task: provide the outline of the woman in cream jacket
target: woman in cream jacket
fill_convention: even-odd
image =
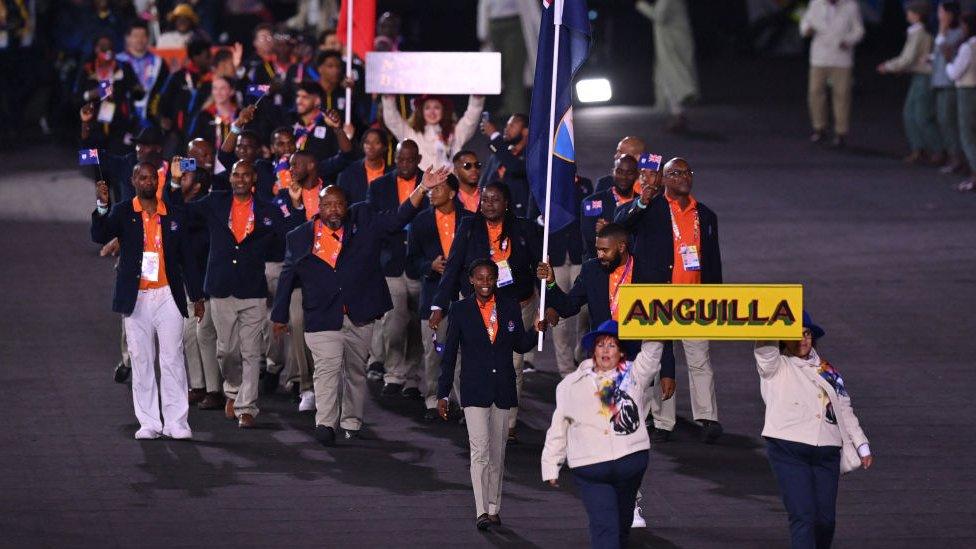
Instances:
[[[647,413],[643,395],[660,368],[660,349],[657,358],[640,353],[634,362],[627,361],[618,338],[616,321],[608,320],[582,339],[583,348],[592,351],[592,358],[583,362],[576,371],[562,380],[556,388],[556,408],[546,439],[541,460],[543,480],[556,487],[562,463],[567,463],[578,487],[588,515],[591,544],[593,548],[611,548],[626,547],[632,520],[635,501],[648,462],[649,436],[643,419]]]
[[[430,167],[452,166],[453,157],[475,133],[484,105],[484,96],[470,96],[466,111],[460,119],[455,120],[453,104],[448,98],[434,95],[423,95],[413,100],[414,113],[408,119],[404,119],[397,108],[394,96],[385,94],[382,98],[383,112],[383,122],[397,140],[411,139],[417,143],[421,157],[419,166],[422,171]]]
[[[779,485],[789,518],[793,548],[828,548],[831,544],[835,527],[836,500],[840,473],[862,466],[867,469],[873,461],[868,441],[859,424],[840,373],[818,355],[814,343],[825,334],[805,312],[803,318],[803,339],[797,341],[757,342],[755,352],[762,396],[766,406],[765,423],[762,435],[766,440],[768,458]]]

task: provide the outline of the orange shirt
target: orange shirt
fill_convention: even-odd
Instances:
[[[144,278],[140,278],[139,290],[158,289],[168,285],[168,281],[166,276],[164,254],[162,240],[162,221],[161,216],[168,214],[163,201],[157,199],[157,210],[151,217],[148,212],[144,211],[137,196],[132,202],[134,211],[140,213],[142,218],[144,234],[144,252],[155,252],[158,256],[159,263],[157,281],[152,281]]]
[[[504,242],[499,243],[498,240],[501,234],[503,222],[494,223],[486,221],[491,259],[496,263],[508,259],[511,253],[510,238],[506,238]]]
[[[302,203],[305,210],[306,220],[311,220],[314,215],[318,213],[320,200],[319,193],[322,187],[322,183],[321,179],[318,179],[317,183],[313,188],[309,189],[302,188]]]
[[[697,209],[697,202],[692,196],[687,207],[683,211],[677,201],[666,195],[671,213],[674,242],[674,249],[672,279],[672,284],[701,284],[701,269],[690,271],[685,270],[681,254],[681,246],[695,246],[700,263],[701,257],[700,230]]]
[[[273,190],[273,194],[277,195],[280,190],[289,188],[292,181],[291,171],[287,169],[276,170],[276,181]]]
[[[633,193],[630,197],[626,198],[618,194],[616,187],[611,187],[613,197],[615,201],[615,205],[619,207],[619,206],[630,203],[633,199],[639,197],[639,191],[636,190],[636,183],[635,188]]]
[[[460,189],[457,195],[463,206],[467,210],[473,213],[478,211],[480,203],[480,196],[481,192],[479,188],[476,188],[474,192],[469,194],[464,191],[465,190]]]
[[[229,224],[235,239],[238,243],[244,240],[253,231],[254,227],[253,197],[243,202],[234,197],[232,201]]]
[[[332,267],[335,268],[338,256],[342,248],[343,228],[334,231],[326,226],[320,221],[316,221],[315,226],[315,239],[313,245],[313,253]]]
[[[497,334],[497,328],[498,326],[495,295],[492,295],[484,304],[475,296],[475,301],[481,314],[482,319],[487,331],[490,341],[494,344]]]
[[[364,164],[366,175],[367,185],[371,184],[374,180],[380,177],[385,173],[386,169],[385,165],[375,170],[371,169],[365,161]]]
[[[632,280],[633,262],[633,256],[630,256],[627,262],[617,267],[609,276],[609,291],[611,318],[615,320],[618,307],[618,298],[619,290],[621,285],[630,284]]]
[[[398,176],[397,177],[397,183],[398,203],[402,204],[415,189],[417,185],[417,181],[416,177],[413,179],[404,179]]]
[[[444,258],[448,257],[453,242],[455,230],[456,210],[448,214],[444,214],[435,209],[435,220],[438,231],[440,242]]]

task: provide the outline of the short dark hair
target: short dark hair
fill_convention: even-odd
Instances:
[[[365,130],[362,135],[360,139],[361,143],[365,141],[366,137],[370,134],[375,134],[380,140],[384,147],[386,147],[388,142],[388,135],[386,131],[381,128],[372,127]]]
[[[193,37],[186,43],[186,49],[188,57],[192,59],[194,57],[210,49],[212,45],[210,41],[204,38],[198,37]]]
[[[445,183],[449,188],[455,192],[459,192],[459,181],[457,177],[452,173],[447,176]]]
[[[248,138],[253,139],[259,147],[262,143],[262,142],[257,132],[249,129],[244,129],[238,137],[238,143],[241,139]]]
[[[454,154],[452,158],[452,162],[456,163],[462,158],[469,155],[474,156],[477,160],[477,155],[474,151],[467,149],[463,149]]]
[[[468,274],[469,278],[474,276],[475,270],[480,267],[485,267],[489,268],[493,275],[497,278],[499,274],[499,270],[498,266],[495,262],[488,258],[478,258],[471,262],[468,269]]]
[[[227,60],[233,60],[233,53],[229,50],[225,48],[220,48],[215,54],[213,60],[213,64],[217,65]]]
[[[332,29],[322,31],[317,38],[317,44],[322,44],[328,36],[337,34],[336,30]]]
[[[626,241],[628,237],[628,231],[620,224],[611,222],[605,225],[601,230],[597,232],[597,238],[613,238]]]
[[[308,94],[317,96],[321,98],[324,94],[324,90],[318,82],[312,81],[301,81],[297,86],[297,91],[303,91]]]
[[[300,149],[295,151],[292,155],[293,157],[298,156],[307,158],[312,160],[314,164],[316,161],[316,156],[312,152],[308,150],[304,150]]]
[[[142,20],[135,20],[128,25],[125,32],[127,37],[132,31],[136,29],[140,29],[144,30],[148,33],[149,32],[148,23]]]
[[[259,32],[263,30],[266,30],[273,35],[274,33],[274,25],[270,23],[264,22],[257,25],[254,30],[251,36],[256,37]]]
[[[528,128],[529,122],[529,118],[527,114],[521,113],[514,113],[510,116],[519,121]]]
[[[285,126],[280,126],[272,131],[271,134],[272,137],[278,134],[286,134],[294,138],[293,128]]]
[[[342,56],[340,52],[333,50],[324,50],[318,52],[315,57],[314,67],[318,67],[325,63],[329,58],[336,58],[341,64],[342,60]]]

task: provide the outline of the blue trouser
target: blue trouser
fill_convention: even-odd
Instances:
[[[956,92],[954,87],[935,88],[938,125],[942,136],[942,140],[948,153],[954,155],[958,155],[960,150]]]
[[[833,446],[816,446],[773,438],[766,438],[768,458],[780,488],[789,517],[793,549],[824,549],[830,547],[835,529],[836,503],[840,470],[840,448]]]
[[[976,87],[962,87],[956,88],[957,104],[957,114],[959,127],[960,141],[961,148],[965,155],[971,170],[976,171]]]
[[[595,549],[626,548],[633,516],[636,496],[648,463],[648,450],[642,450],[612,461],[602,462],[571,469],[588,515],[591,547]]]
[[[912,151],[923,151],[933,154],[941,153],[944,149],[936,120],[936,110],[935,97],[930,84],[931,77],[927,74],[914,74],[907,94],[903,109],[903,121],[908,140]]]

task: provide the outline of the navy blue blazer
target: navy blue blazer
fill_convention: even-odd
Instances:
[[[275,239],[285,232],[286,227],[281,212],[272,204],[254,196],[254,229],[242,242],[238,243],[229,227],[232,193],[227,191],[215,191],[203,197],[185,204],[188,218],[202,220],[208,227],[210,238],[210,247],[204,286],[204,290],[209,297],[223,298],[232,296],[240,299],[267,298],[268,292],[265,271],[265,265]]]
[[[135,308],[141,277],[142,254],[144,250],[144,233],[141,213],[135,212],[131,200],[115,204],[110,211],[100,216],[97,209],[93,212],[90,233],[92,241],[103,245],[115,238],[119,239],[120,253],[112,304],[113,311],[125,315],[131,314]],[[188,293],[192,301],[203,299],[199,274],[186,241],[186,228],[184,215],[180,208],[167,205],[167,215],[161,215],[163,254],[167,281],[177,307],[183,316],[187,317],[186,297]]]
[[[385,235],[383,240],[380,258],[380,264],[385,277],[398,277],[405,273],[406,267],[407,244],[409,227],[405,230]],[[370,183],[368,193],[368,205],[377,213],[384,212],[391,213],[396,212],[400,205],[397,187],[397,170],[392,170]],[[418,170],[416,178],[417,185],[421,184],[424,173]],[[421,205],[421,209],[426,208],[429,203],[425,197]]]
[[[670,283],[672,279],[674,247],[670,208],[667,200],[663,194],[654,198],[646,208],[639,208],[637,199],[620,208],[616,215],[616,222],[621,224],[631,232],[634,240],[633,253],[635,257],[634,283]],[[703,284],[719,284],[723,282],[718,232],[717,215],[702,203],[698,202],[697,211],[699,220],[701,249],[700,253],[701,279]]]
[[[599,192],[604,191],[610,189],[613,185],[613,174],[609,174],[603,176],[598,179],[594,192]]]
[[[580,210],[581,219],[580,226],[584,249],[584,259],[591,259],[596,257],[596,248],[595,244],[596,232],[596,222],[599,218],[612,223],[617,207],[612,188],[608,188],[602,191],[598,191],[586,197],[581,201]]]
[[[352,205],[343,226],[343,243],[334,269],[313,253],[315,217],[287,234],[286,255],[271,314],[272,322],[288,323],[291,290],[300,285],[303,290],[303,307],[306,332],[332,331],[341,330],[344,313],[354,323],[361,325],[377,319],[392,308],[392,302],[386,281],[378,267],[381,240],[384,235],[399,231],[419,212],[406,200],[395,213],[375,213],[364,203]]]
[[[475,214],[464,219],[458,227],[445,270],[438,285],[432,305],[446,311],[459,292],[466,296],[470,295],[473,290],[468,280],[467,268],[475,260],[481,258],[490,258],[490,252],[486,222],[481,214]],[[511,266],[514,283],[498,289],[498,294],[520,302],[531,298],[538,282],[535,268],[541,256],[542,228],[535,223],[516,217],[511,230],[511,252],[508,261]]]
[[[365,167],[365,159],[360,159],[350,165],[339,173],[337,185],[345,191],[350,205],[359,202],[368,200],[369,196],[369,185],[367,178]]]
[[[441,372],[438,382],[438,398],[447,398],[452,388],[458,352],[463,356],[460,375],[460,390],[461,406],[490,407],[493,403],[497,408],[507,409],[518,405],[513,358],[513,352],[524,353],[534,348],[537,340],[537,333],[533,326],[527,330],[523,327],[520,303],[496,293],[496,303],[498,332],[494,342],[490,341],[474,295],[455,302],[450,308],[446,340],[441,363]]]
[[[586,331],[592,330],[610,318],[609,273],[604,270],[598,259],[590,259],[583,264],[580,272],[568,294],[557,285],[547,290],[547,305],[553,307],[562,318],[567,318],[578,314],[582,306],[588,305],[590,325]],[[661,359],[661,377],[675,378],[675,360],[672,341],[664,341],[665,346]],[[640,351],[640,341],[629,340],[621,342],[629,359],[633,360]]]
[[[501,135],[489,143],[489,147],[493,154],[489,159],[487,168],[491,170],[485,183],[498,180],[508,188],[512,196],[512,200],[509,206],[516,216],[529,218],[531,198],[526,166],[525,156],[517,157],[512,154]],[[501,166],[505,168],[503,177],[499,178],[496,173]]]
[[[429,207],[419,213],[412,223],[408,238],[408,248],[406,270],[408,277],[422,280],[420,296],[420,319],[428,319],[430,315],[430,309],[441,275],[431,269],[431,264],[438,256],[443,255],[434,209]],[[462,220],[473,215],[462,207],[464,206],[455,201],[455,235]]]

